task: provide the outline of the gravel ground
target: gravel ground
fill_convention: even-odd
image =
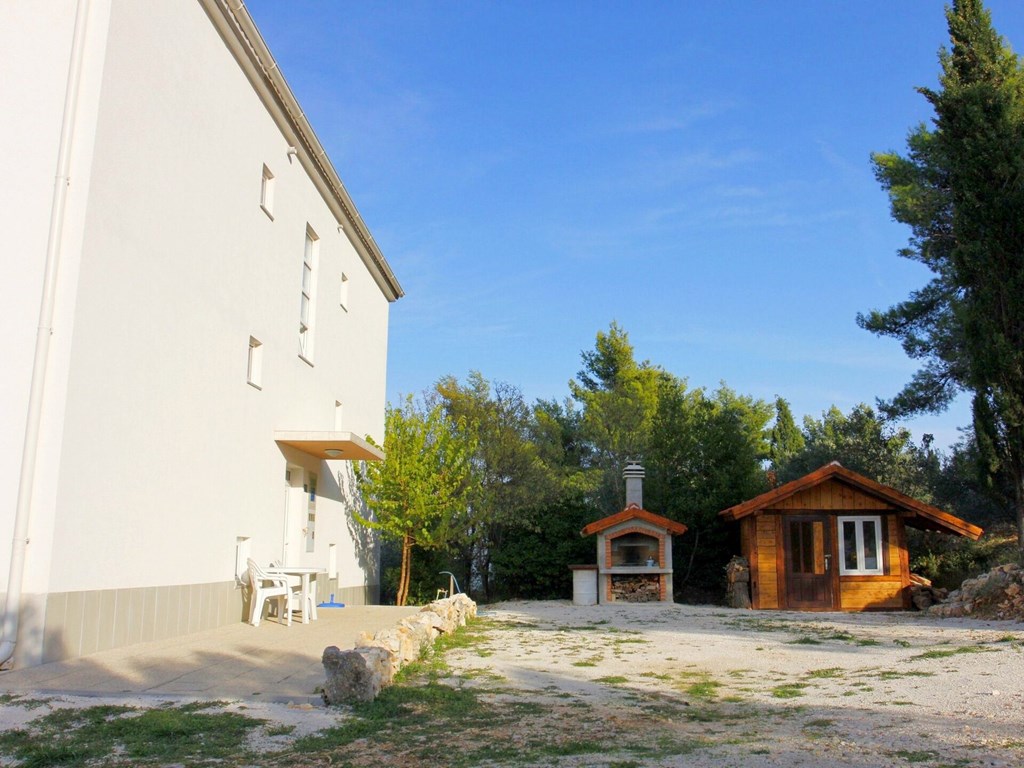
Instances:
[[[530,696],[567,703],[562,713],[566,732],[598,738],[611,732],[629,744],[645,729],[665,746],[635,762],[626,748],[624,756],[582,757],[558,765],[771,766],[875,766],[917,764],[925,766],[1017,766],[1024,764],[1024,624],[931,618],[912,613],[812,614],[674,605],[575,606],[567,602],[509,602],[480,611],[493,627],[484,646],[451,652],[447,658],[457,676],[501,696]]]
[[[448,650],[449,686],[474,688],[494,719],[442,726],[445,753],[430,758],[429,765],[532,766],[614,768],[692,768],[834,766],[845,768],[916,765],[932,768],[983,766],[1014,768],[1024,765],[1024,623],[928,618],[915,613],[821,614],[732,610],[709,606],[657,605],[575,606],[566,601],[505,603],[482,608],[470,643]],[[231,701],[222,708],[269,721],[249,743],[270,760],[298,736],[334,726],[350,717],[346,709]],[[168,698],[25,697],[0,700],[0,730],[18,727],[52,709],[114,703],[147,708],[169,702]],[[391,748],[388,734],[345,752],[280,763],[289,765],[422,766],[408,746]],[[490,760],[465,759],[482,753],[481,744],[497,748]]]

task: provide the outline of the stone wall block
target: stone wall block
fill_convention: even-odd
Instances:
[[[348,704],[357,702],[372,701],[379,693],[383,686],[390,683],[393,677],[390,653],[385,649],[378,647],[364,647],[342,652],[337,646],[330,646],[323,652],[322,661],[326,675],[326,681],[324,687],[324,699],[329,704]]]
[[[324,697],[328,704],[339,704],[373,700],[384,685],[390,684],[397,672],[405,665],[417,660],[430,647],[440,634],[454,631],[476,616],[476,604],[466,595],[460,594],[428,604],[419,613],[403,618],[393,627],[372,634],[361,632],[352,651],[340,651],[335,645],[325,649],[322,659],[327,679],[324,689]]]

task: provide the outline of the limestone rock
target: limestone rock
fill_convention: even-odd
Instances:
[[[440,634],[453,632],[476,616],[476,604],[466,595],[458,594],[453,597],[435,601],[424,607],[419,613],[403,618],[393,627],[382,630],[372,635],[365,632],[360,633],[353,651],[340,651],[335,645],[324,650],[323,659],[327,680],[324,697],[329,704],[347,703],[372,700],[403,666],[418,659],[430,647]]]
[[[1024,620],[1024,569],[1013,562],[994,568],[990,571],[975,578],[965,580],[960,588],[949,593],[946,600],[927,609],[930,615],[945,617],[969,616],[983,619]]]
[[[382,647],[364,647],[342,652],[337,646],[331,646],[325,649],[322,659],[326,675],[323,697],[328,704],[339,704],[373,700],[384,686],[392,681],[392,666],[389,652]]]

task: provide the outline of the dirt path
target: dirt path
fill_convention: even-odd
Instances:
[[[483,643],[448,653],[454,684],[474,687],[499,704],[530,698],[551,709],[569,755],[575,743],[604,744],[605,755],[584,754],[556,761],[558,765],[647,766],[877,766],[915,764],[926,766],[1019,766],[1024,764],[1024,624],[926,618],[916,614],[809,614],[737,611],[712,607],[633,605],[578,607],[565,602],[516,602],[481,610],[488,626]],[[528,718],[518,736],[528,744],[533,737]],[[557,739],[547,722],[544,739]]]

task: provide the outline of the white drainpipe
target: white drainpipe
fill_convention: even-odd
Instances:
[[[14,655],[18,632],[29,525],[32,515],[33,494],[50,343],[55,306],[56,285],[60,262],[67,193],[70,182],[69,172],[85,39],[90,0],[78,0],[67,82],[49,226],[43,286],[25,430],[5,608],[0,643],[0,665],[6,665]]]

